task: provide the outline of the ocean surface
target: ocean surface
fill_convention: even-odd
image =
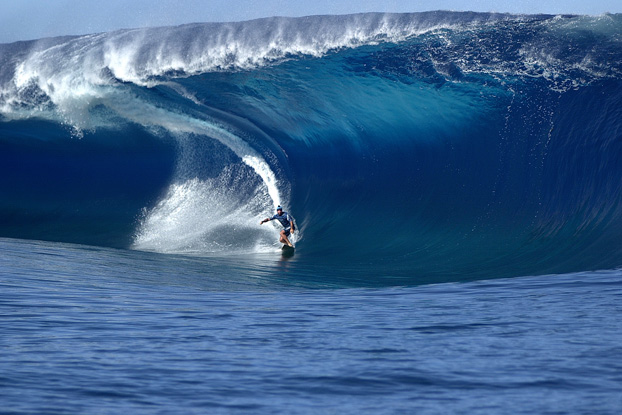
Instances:
[[[236,23],[212,23],[141,29],[0,44],[0,414],[130,413],[312,413],[619,414],[622,404],[622,15],[566,16],[431,12],[262,19]],[[259,225],[280,204],[296,218],[295,253],[282,253],[275,222]]]

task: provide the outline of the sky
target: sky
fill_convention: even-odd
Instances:
[[[415,12],[435,10],[442,10],[523,13],[530,14],[542,13],[553,14],[582,14],[597,15],[605,13],[622,13],[622,0],[382,0],[170,0],[0,0],[0,43],[63,35],[75,35],[149,26],[165,26],[199,22],[238,21],[271,16],[299,16],[323,14],[343,14],[363,12]]]

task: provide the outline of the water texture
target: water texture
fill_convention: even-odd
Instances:
[[[164,260],[154,254],[25,241],[2,240],[0,323],[2,353],[0,383],[2,414],[117,413],[124,410],[134,413],[367,413],[394,414],[406,412],[500,414],[533,413],[616,414],[622,404],[620,367],[622,273],[608,271],[392,288],[316,288],[292,285],[288,279],[236,277],[232,260],[226,282],[222,278],[220,263],[204,258],[170,257]]]
[[[198,24],[54,38],[0,45],[0,414],[130,413],[312,413],[619,414],[622,402],[620,302],[622,275],[622,15],[566,16],[434,12],[261,19],[247,22]],[[275,223],[259,225],[280,204],[296,218],[295,253],[283,256]]]

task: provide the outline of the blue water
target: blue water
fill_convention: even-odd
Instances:
[[[622,260],[622,16],[519,16],[496,14],[433,12],[261,19],[250,22],[198,24],[46,39],[0,45],[0,335],[4,355],[0,362],[0,405],[6,413],[193,413],[338,413],[361,411],[369,413],[618,413],[621,406],[619,303]],[[296,218],[295,253],[282,255],[275,224],[258,225],[279,203]]]
[[[616,414],[622,406],[622,318],[622,274],[619,270],[428,285],[416,287],[352,288],[317,287],[300,276],[315,269],[308,263],[299,270],[282,270],[271,255],[262,254],[262,269],[248,260],[172,257],[123,250],[4,239],[0,241],[2,270],[0,307],[3,357],[0,362],[0,385],[3,413],[295,413],[525,413]]]

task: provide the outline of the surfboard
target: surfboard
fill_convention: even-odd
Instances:
[[[282,253],[283,257],[289,257],[293,256],[295,252],[295,248],[287,245],[283,245],[282,249]]]

